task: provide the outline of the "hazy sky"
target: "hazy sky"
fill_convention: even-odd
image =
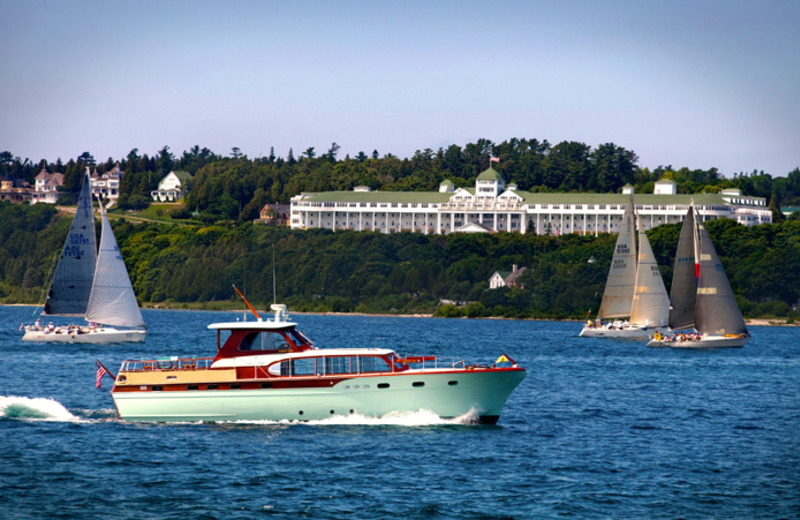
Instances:
[[[0,149],[31,160],[69,160],[88,150],[98,160],[124,158],[133,147],[152,156],[166,144],[177,155],[196,144],[226,156],[236,146],[251,158],[269,154],[271,145],[284,158],[292,147],[296,156],[310,146],[323,154],[335,140],[341,147],[339,157],[375,150],[408,158],[417,150],[462,145],[484,137],[498,143],[513,137],[582,142],[594,147],[609,141],[638,153],[640,166],[716,167],[726,175],[756,169],[782,176],[800,165],[800,1],[507,1],[281,2],[259,1],[0,1]]]

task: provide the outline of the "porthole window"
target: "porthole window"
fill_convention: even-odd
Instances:
[[[209,390],[216,390],[218,389],[218,385],[216,384],[208,384],[207,386],[206,384],[206,389]]]
[[[272,388],[272,383],[261,383],[260,388],[265,389],[267,389]]]
[[[299,415],[303,415],[304,413],[301,409],[299,412]]]
[[[424,387],[425,385],[425,383],[423,382],[415,382],[411,384],[413,385],[411,386],[416,387]]]
[[[448,384],[450,386],[454,386],[458,385],[458,381],[449,381]]]
[[[187,390],[198,390],[198,385],[187,385]]]
[[[391,386],[387,383],[381,383],[376,386],[380,389],[390,388],[389,387]]]
[[[234,389],[241,389],[242,387],[242,385],[240,384],[231,384],[229,388],[233,390]]]
[[[151,390],[154,391],[161,391],[163,390],[162,386],[153,386]]]

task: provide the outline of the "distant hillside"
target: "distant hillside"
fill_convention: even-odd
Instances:
[[[616,236],[612,235],[591,236],[563,235],[558,237],[501,233],[492,235],[429,235],[401,233],[391,235],[321,230],[298,231],[249,224],[229,227],[173,226],[119,221],[112,224],[140,301],[151,303],[191,303],[235,300],[231,284],[244,289],[251,300],[263,308],[272,302],[272,260],[274,247],[278,300],[289,304],[293,310],[383,313],[433,313],[452,315],[558,318],[581,318],[598,309]],[[798,316],[789,308],[800,299],[800,218],[777,224],[745,227],[728,220],[710,221],[707,226],[746,316]],[[0,303],[39,303],[54,257],[60,253],[72,216],[59,217],[49,205],[22,206],[0,203]],[[661,225],[648,233],[668,288],[679,231],[678,225]],[[529,268],[518,280],[525,288],[488,290],[488,281],[494,270],[509,270],[513,264]],[[473,303],[464,309],[440,305],[441,299]],[[596,263],[587,262],[594,255]]]

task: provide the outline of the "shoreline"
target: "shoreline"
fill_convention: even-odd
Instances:
[[[474,319],[520,321],[543,321],[584,323],[584,319],[527,318],[508,318],[491,316],[471,318],[465,317],[451,318],[437,317],[432,314],[419,313],[409,314],[371,313],[347,312],[316,312],[294,311],[289,310],[289,314],[321,316],[349,316],[372,317],[417,318],[460,319]],[[786,323],[786,318],[745,318],[745,325],[750,326],[775,326],[798,327],[800,323]],[[239,312],[243,311],[250,312],[245,309],[207,309],[175,308],[158,304],[144,307],[141,309],[154,310],[196,311],[203,312]],[[0,304],[0,306],[11,307],[39,307],[39,305],[29,304]],[[273,312],[263,309],[256,310],[265,316],[271,315]]]

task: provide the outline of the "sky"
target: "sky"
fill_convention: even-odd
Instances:
[[[549,1],[235,1],[74,1],[0,0],[0,150],[30,160],[67,161],[88,150],[98,161],[124,158],[133,148],[152,156],[166,145],[177,155],[197,144],[225,156],[236,146],[250,158],[274,154],[285,158],[292,147],[295,157],[311,146],[321,155],[337,142],[340,158],[362,152],[411,157],[418,150],[463,146],[483,138],[499,143],[515,137],[551,142],[578,141],[594,147],[610,142],[637,153],[640,167],[717,168],[726,176],[756,170],[782,177],[800,165],[800,4],[797,0]]]

